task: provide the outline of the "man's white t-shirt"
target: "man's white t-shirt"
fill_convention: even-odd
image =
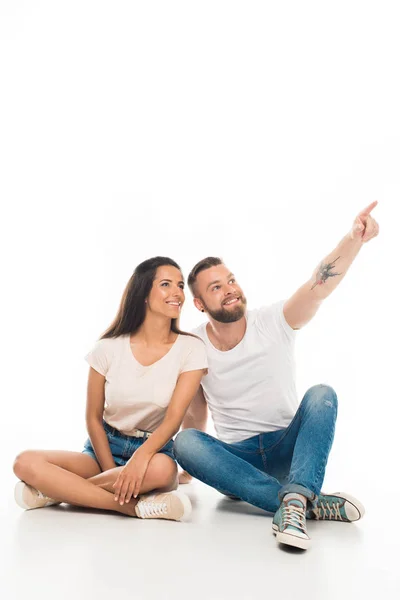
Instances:
[[[85,359],[91,367],[105,377],[105,398],[104,419],[109,425],[130,436],[135,429],[153,432],[162,422],[173,394],[179,375],[184,372],[208,368],[204,342],[194,337],[180,334],[171,348],[162,358],[149,366],[143,366],[135,358],[130,347],[130,334],[112,338],[100,339]]]
[[[210,341],[204,323],[192,332],[205,342],[208,361],[208,374],[204,376],[201,383],[206,401],[210,409],[216,432],[222,441],[230,443],[237,442],[259,434],[285,428],[290,424],[298,407],[295,377],[294,344],[296,333],[286,321],[283,312],[284,300],[268,306],[246,312],[247,326],[245,334],[239,344],[229,351],[219,351]]]

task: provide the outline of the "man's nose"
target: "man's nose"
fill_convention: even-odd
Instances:
[[[229,295],[232,294],[236,292],[236,290],[235,286],[228,284],[226,284],[225,293],[225,295]]]

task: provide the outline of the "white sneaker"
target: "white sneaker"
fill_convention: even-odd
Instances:
[[[184,493],[174,491],[163,493],[153,493],[141,496],[135,508],[137,517],[144,519],[166,519],[179,521],[188,519],[192,510],[190,499]]]
[[[38,490],[22,481],[21,481],[16,484],[15,488],[14,497],[17,504],[22,508],[26,510],[29,510],[57,504],[60,504],[60,502],[52,499],[44,495]]]

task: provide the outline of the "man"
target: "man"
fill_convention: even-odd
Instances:
[[[234,276],[219,258],[209,257],[199,262],[190,273],[188,282],[197,308],[208,315],[208,321],[194,331],[206,344],[209,369],[184,421],[183,428],[175,440],[174,451],[178,462],[184,470],[180,482],[186,482],[193,476],[229,496],[241,499],[275,514],[272,527],[278,542],[305,549],[311,544],[306,527],[306,518],[329,519],[351,522],[360,519],[364,512],[362,503],[346,494],[320,494],[326,465],[333,440],[337,410],[337,398],[333,389],[325,385],[317,385],[308,390],[299,406],[296,394],[293,351],[296,332],[313,318],[321,304],[339,284],[363,245],[378,234],[379,226],[370,214],[378,202],[373,202],[357,216],[350,231],[316,269],[312,277],[286,301],[246,313],[246,298]],[[207,404],[211,411],[218,439],[206,434]]]

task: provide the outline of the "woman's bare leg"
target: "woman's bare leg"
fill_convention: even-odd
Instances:
[[[35,488],[50,498],[63,502],[79,506],[115,511],[135,517],[134,508],[138,500],[133,500],[122,506],[115,502],[113,494],[89,481],[90,477],[100,473],[100,469],[96,461],[89,456],[81,453],[60,451],[26,451],[18,456],[14,464],[14,472],[21,480]]]
[[[154,490],[166,492],[177,489],[178,484],[177,479],[177,467],[175,462],[169,457],[163,454],[159,453],[152,457],[150,462],[140,489],[140,494],[144,494]],[[123,467],[116,467],[116,468],[97,474],[89,478],[90,482],[109,492],[114,493],[113,485]]]

